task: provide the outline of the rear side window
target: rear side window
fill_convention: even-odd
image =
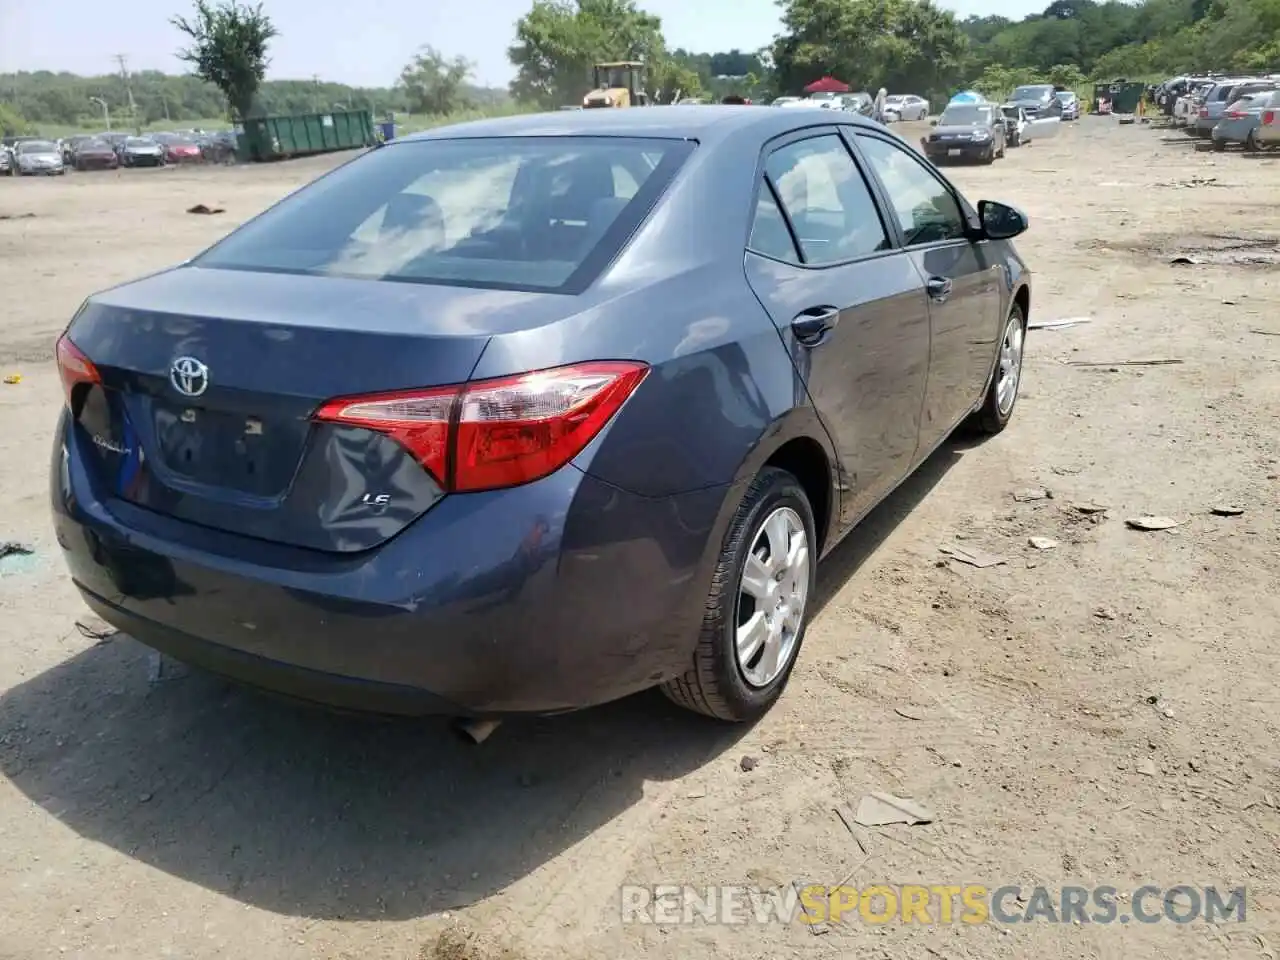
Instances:
[[[227,237],[195,262],[202,267],[572,293],[586,286],[612,260],[694,146],[690,142],[641,138],[539,137],[406,141],[379,148],[318,180]]]
[[[868,186],[842,139],[833,133],[792,143],[774,150],[766,162],[766,173],[794,229],[804,261],[809,264],[836,263],[889,248],[889,240]]]

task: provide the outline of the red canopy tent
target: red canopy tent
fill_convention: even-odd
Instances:
[[[850,87],[843,82],[830,76],[824,76],[804,87],[804,92],[809,93],[846,93],[850,91]]]

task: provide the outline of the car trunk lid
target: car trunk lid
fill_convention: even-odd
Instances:
[[[84,432],[82,448],[96,481],[108,496],[197,524],[303,547],[344,552],[370,548],[394,535],[444,495],[439,481],[399,444],[383,434],[353,426],[315,422],[312,415],[327,399],[466,382],[492,333],[545,323],[563,314],[563,298],[452,287],[180,267],[92,298],[73,322],[67,336],[96,368],[101,379],[73,409]]]

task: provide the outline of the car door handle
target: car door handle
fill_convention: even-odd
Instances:
[[[926,288],[929,296],[933,301],[941,303],[945,301],[951,292],[953,281],[948,278],[934,276],[929,278],[926,284]]]
[[[792,320],[791,325],[793,331],[800,343],[809,346],[819,345],[838,322],[840,312],[838,308],[829,306],[816,306],[803,311]]]

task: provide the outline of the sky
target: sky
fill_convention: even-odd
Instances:
[[[361,86],[389,86],[419,46],[429,43],[449,56],[461,55],[475,63],[474,81],[485,85],[504,86],[513,74],[504,54],[513,37],[515,21],[529,9],[532,0],[364,0],[352,3],[329,0],[263,0],[280,34],[271,45],[270,79],[320,78]],[[183,39],[169,23],[171,17],[191,11],[187,0],[58,0],[42,4],[27,0],[0,0],[0,72],[47,69],[95,75],[117,70],[113,56],[125,53],[130,70],[155,69],[178,74],[185,68],[173,55]],[[756,49],[770,42],[779,29],[778,9],[773,0],[641,0],[638,6],[661,17],[668,46],[702,52]],[[963,16],[999,14],[1016,19],[1042,9],[1049,0],[941,0],[940,5]]]

